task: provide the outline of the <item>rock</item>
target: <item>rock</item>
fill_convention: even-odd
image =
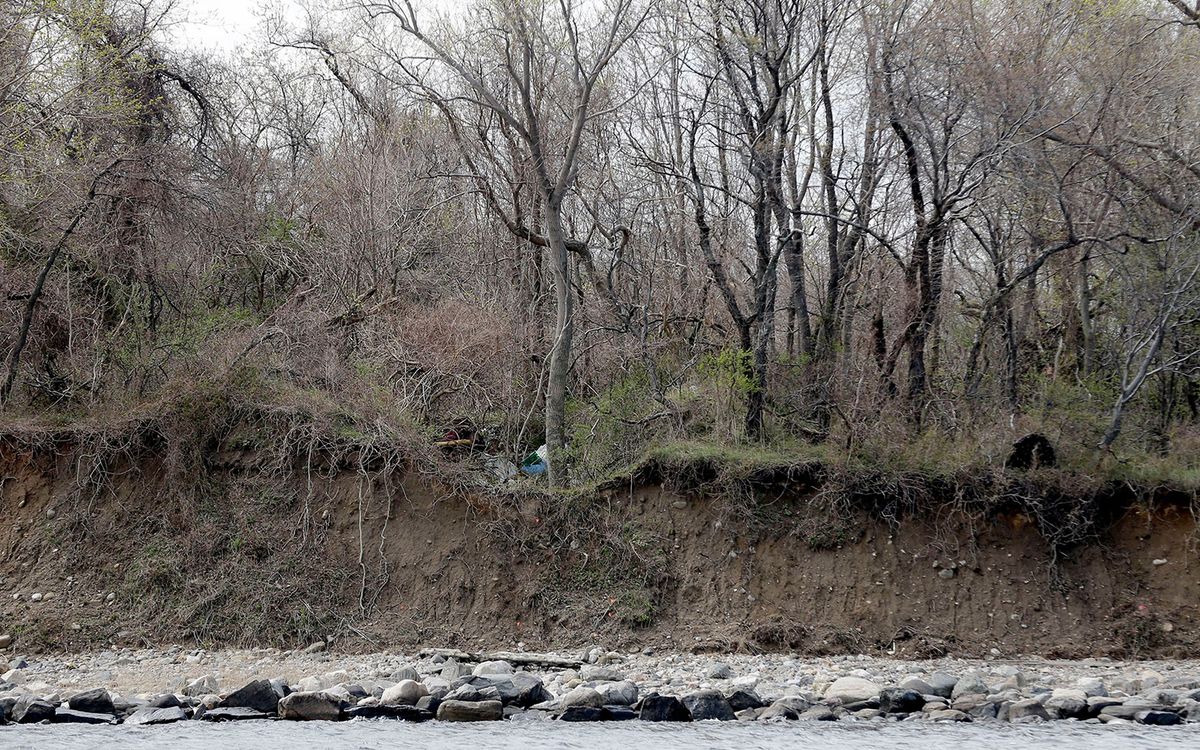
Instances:
[[[478,676],[495,675],[506,675],[514,673],[514,669],[509,662],[500,660],[485,661],[478,664],[471,673]]]
[[[706,671],[706,677],[710,679],[726,680],[732,678],[733,674],[732,670],[726,663],[715,663]]]
[[[897,687],[899,688],[886,688],[879,693],[879,710],[885,713],[912,713],[922,710],[926,702],[923,695],[915,690]]]
[[[28,694],[20,697],[13,706],[10,714],[13,722],[19,724],[26,724],[52,720],[55,714],[55,705],[49,702]]]
[[[927,682],[915,676],[911,676],[902,681],[899,685],[900,689],[912,690],[922,695],[935,695],[934,688]]]
[[[489,685],[482,686],[482,687],[470,684],[464,684],[453,690],[444,696],[444,700],[451,700],[467,702],[477,702],[491,700],[497,700],[502,701],[502,697],[499,691],[496,687]]]
[[[179,707],[183,705],[175,694],[171,693],[167,693],[154,696],[149,700],[147,706],[151,708],[166,708]]]
[[[81,711],[63,707],[58,707],[50,721],[56,724],[116,724],[116,717],[110,713],[100,713]]]
[[[958,680],[954,685],[949,697],[956,699],[964,695],[986,695],[991,692],[982,675],[976,672],[969,672]]]
[[[327,645],[325,641],[318,641],[311,644],[304,649],[304,654],[314,654],[322,652],[327,649]]]
[[[752,722],[758,720],[758,711],[755,709],[743,709],[735,712],[735,716],[739,722]]]
[[[468,665],[462,664],[454,659],[450,659],[442,665],[440,672],[440,676],[448,682],[452,683],[457,679],[461,677],[471,675],[472,671]]]
[[[686,696],[682,699],[682,703],[688,711],[693,721],[711,720],[732,721],[736,719],[733,709],[723,694],[715,690],[702,690]]]
[[[420,698],[417,702],[416,708],[430,712],[432,714],[436,714],[437,709],[443,698],[442,696],[436,696],[431,695]]]
[[[389,675],[389,679],[393,681],[398,682],[405,680],[420,681],[421,677],[418,671],[412,665],[404,665],[394,671]]]
[[[107,690],[102,687],[74,694],[67,700],[71,710],[92,713],[106,714],[111,715],[116,714],[112,698]]]
[[[469,702],[453,700],[445,700],[438,707],[436,717],[441,721],[467,722],[480,721],[497,721],[503,719],[503,703],[498,700],[492,700],[476,702]]]
[[[1087,697],[1108,697],[1108,692],[1102,680],[1092,677],[1085,677],[1077,680],[1076,684],[1078,688],[1084,692]]]
[[[15,685],[23,685],[27,680],[25,673],[20,666],[14,666],[14,668],[0,675],[0,682]]]
[[[927,718],[932,721],[937,722],[968,722],[972,720],[966,713],[953,709],[940,709],[928,713]]]
[[[751,690],[737,690],[727,696],[727,701],[736,714],[744,710],[762,708],[765,704],[755,691]]]
[[[628,680],[617,682],[609,682],[598,685],[595,689],[600,695],[605,705],[631,706],[637,702],[639,692],[636,684]]]
[[[554,696],[545,687],[540,676],[526,672],[517,672],[512,677],[511,682],[516,692],[516,696],[511,702],[515,705],[525,708],[547,701],[552,700]],[[636,701],[636,685],[633,699]]]
[[[797,719],[803,721],[836,721],[838,718],[833,709],[825,705],[816,705],[798,715]]]
[[[0,650],[6,649],[13,644],[13,637],[9,633],[0,634]]]
[[[953,691],[958,682],[958,678],[943,672],[934,672],[926,681],[930,688],[929,694],[951,699],[953,695]]]
[[[1045,701],[1044,705],[1047,711],[1056,715],[1056,718],[1063,719],[1069,718],[1086,719],[1090,714],[1087,695],[1083,690],[1061,688],[1053,690],[1050,697]]]
[[[216,693],[218,689],[218,683],[216,677],[212,675],[206,675],[189,681],[182,690],[183,695],[191,697],[199,697],[204,695]]]
[[[397,705],[402,704],[415,705],[419,699],[429,694],[429,689],[422,683],[409,679],[404,679],[384,691],[380,699],[381,703],[385,705]]]
[[[609,667],[586,664],[581,667],[580,676],[584,681],[593,682],[604,682],[621,681],[624,676],[616,670]]]
[[[608,713],[604,708],[590,706],[576,705],[568,708],[557,717],[559,721],[576,722],[593,722],[604,721],[608,719]]]
[[[260,712],[271,714],[276,713],[280,698],[271,682],[265,679],[259,679],[251,682],[226,696],[218,705],[222,707],[239,707],[250,708]]]
[[[291,720],[314,720],[335,721],[341,719],[342,711],[341,702],[332,696],[322,692],[294,692],[278,701],[278,713],[280,718]]]
[[[652,693],[643,698],[638,716],[642,721],[663,722],[686,722],[691,720],[691,715],[688,710],[678,698],[671,696],[661,696],[656,693]]]
[[[1149,725],[1168,726],[1184,723],[1182,717],[1177,713],[1171,711],[1157,710],[1144,710],[1135,713],[1134,718],[1138,723]]]
[[[576,705],[597,707],[601,707],[605,704],[602,696],[594,689],[580,686],[574,689],[562,696],[559,703],[560,707],[564,709]]]
[[[803,698],[793,696],[777,700],[759,714],[759,720],[796,720],[803,713],[812,707],[812,703]]]
[[[204,710],[202,714],[197,710],[197,718],[205,721],[218,722],[250,720],[262,720],[270,718],[269,714],[244,707],[230,707],[228,708],[215,708]]]
[[[1049,720],[1050,717],[1045,707],[1036,699],[1027,699],[1014,702],[1008,705],[1007,716],[1009,722],[1037,720]]]
[[[346,718],[383,719],[392,719],[413,722],[421,722],[430,720],[434,718],[433,712],[419,707],[406,705],[368,705],[352,707],[345,712]]]
[[[825,700],[837,700],[844,704],[853,703],[867,700],[876,697],[880,694],[880,687],[875,683],[861,677],[843,677],[834,681],[825,691],[823,695]]]
[[[172,723],[189,719],[187,713],[183,708],[176,706],[162,708],[146,707],[139,709],[125,719],[124,723],[134,725],[156,725]]]

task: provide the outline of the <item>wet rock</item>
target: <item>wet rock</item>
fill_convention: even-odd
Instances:
[[[428,695],[418,700],[416,704],[416,708],[435,714],[439,706],[443,699],[441,696]]]
[[[560,707],[564,709],[574,706],[583,706],[602,707],[604,704],[604,698],[594,689],[586,687],[578,687],[563,695],[559,702]]]
[[[743,722],[752,722],[758,720],[758,711],[755,709],[743,709],[735,712],[735,716],[738,721]]]
[[[480,662],[471,673],[478,676],[495,675],[508,675],[513,674],[515,670],[509,662],[500,660]]]
[[[386,705],[415,705],[419,699],[429,694],[429,689],[422,683],[409,679],[405,679],[383,691],[380,702]]]
[[[482,721],[497,721],[503,719],[503,703],[498,700],[471,702],[452,700],[445,700],[438,706],[436,717],[441,721],[467,722]]]
[[[218,705],[222,707],[239,707],[250,708],[260,712],[272,714],[277,711],[280,698],[271,682],[265,679],[259,679],[251,682],[229,694]]]
[[[354,706],[346,710],[345,714],[346,718],[383,719],[392,719],[411,722],[424,722],[434,718],[434,712],[416,706],[404,705],[381,705]]]
[[[911,689],[901,688],[886,688],[879,693],[879,710],[885,713],[910,713],[922,710],[926,702],[923,694]]]
[[[32,695],[25,695],[18,698],[11,710],[11,720],[18,724],[29,724],[52,720],[55,713],[55,705]]]
[[[604,708],[590,706],[576,705],[568,708],[558,716],[558,720],[570,722],[597,722],[607,720],[608,716],[607,712]]]
[[[74,694],[67,700],[71,710],[93,713],[113,715],[116,711],[109,691],[103,688],[94,689]]]
[[[278,702],[278,713],[280,718],[290,720],[312,720],[333,721],[340,720],[342,713],[341,702],[332,696],[322,692],[296,692],[290,694]]]
[[[642,721],[665,722],[685,722],[691,720],[691,715],[688,710],[678,698],[671,696],[662,696],[652,692],[642,700],[638,716]]]
[[[1157,710],[1145,710],[1137,712],[1134,716],[1135,721],[1141,724],[1163,726],[1170,726],[1184,723],[1179,714],[1171,711]]]
[[[799,714],[798,720],[803,721],[836,721],[838,718],[833,709],[825,705],[816,705]]]
[[[749,709],[757,709],[763,707],[764,703],[755,691],[751,690],[737,690],[727,696],[727,700],[735,713]]]
[[[271,718],[270,714],[243,707],[219,708],[206,709],[202,713],[197,710],[197,718],[205,721],[218,722],[250,720],[262,720]]]
[[[693,721],[711,720],[732,721],[736,719],[733,709],[723,694],[715,690],[703,690],[685,696],[682,701]]]
[[[864,678],[848,676],[837,679],[826,689],[823,695],[825,700],[837,700],[843,703],[853,703],[870,699],[878,696],[880,692],[880,686],[873,682]]]
[[[145,707],[137,710],[126,718],[123,723],[133,725],[157,725],[173,723],[188,720],[188,714],[183,708],[176,706],[163,708]]]
[[[927,717],[930,721],[939,722],[968,722],[972,720],[966,713],[953,709],[942,709],[927,713]]]
[[[58,724],[116,724],[116,717],[110,713],[101,713],[89,712],[60,707],[55,710],[50,722]]]
[[[759,720],[796,720],[804,712],[812,707],[812,703],[802,698],[796,697],[785,697],[774,702],[759,714]]]

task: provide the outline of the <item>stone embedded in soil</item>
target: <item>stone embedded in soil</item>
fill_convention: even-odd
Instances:
[[[13,637],[9,633],[0,634],[0,650],[6,649],[13,644]]]
[[[497,721],[502,719],[504,710],[502,702],[498,700],[472,702],[453,700],[446,700],[439,705],[436,716],[438,720],[443,721],[465,722],[484,721]]]

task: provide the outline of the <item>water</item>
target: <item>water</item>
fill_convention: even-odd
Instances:
[[[56,725],[0,728],[0,748],[48,750],[105,750],[126,748],[176,750],[261,750],[265,748],[319,748],[323,750],[361,750],[406,747],[453,750],[484,748],[491,750],[701,750],[807,748],[818,750],[856,750],[882,748],[889,750],[1026,750],[1037,747],[1058,750],[1169,750],[1200,747],[1200,725],[1174,727],[1106,726],[1062,722],[1034,725],[978,724],[931,724],[922,722],[796,723],[761,725],[709,722],[670,725],[635,722],[590,724],[531,721],[476,724],[458,724],[355,720],[341,723],[247,722],[226,723],[190,722],[154,727]]]

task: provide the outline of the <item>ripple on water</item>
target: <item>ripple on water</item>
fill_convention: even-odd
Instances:
[[[710,722],[676,725],[638,723],[576,724],[536,721],[477,724],[407,724],[396,721],[355,721],[339,723],[249,722],[217,724],[192,722],[156,727],[121,727],[60,725],[0,728],[0,747],[15,750],[101,750],[133,748],[140,750],[259,750],[266,748],[319,748],[323,750],[361,750],[402,746],[435,750],[458,750],[475,747],[499,750],[773,750],[792,747],[826,750],[858,750],[880,748],[895,750],[1026,750],[1037,747],[1058,750],[1152,750],[1200,747],[1200,725],[1167,728],[1132,726],[1109,727],[1063,722],[1037,725],[890,723],[795,723],[763,725]]]

